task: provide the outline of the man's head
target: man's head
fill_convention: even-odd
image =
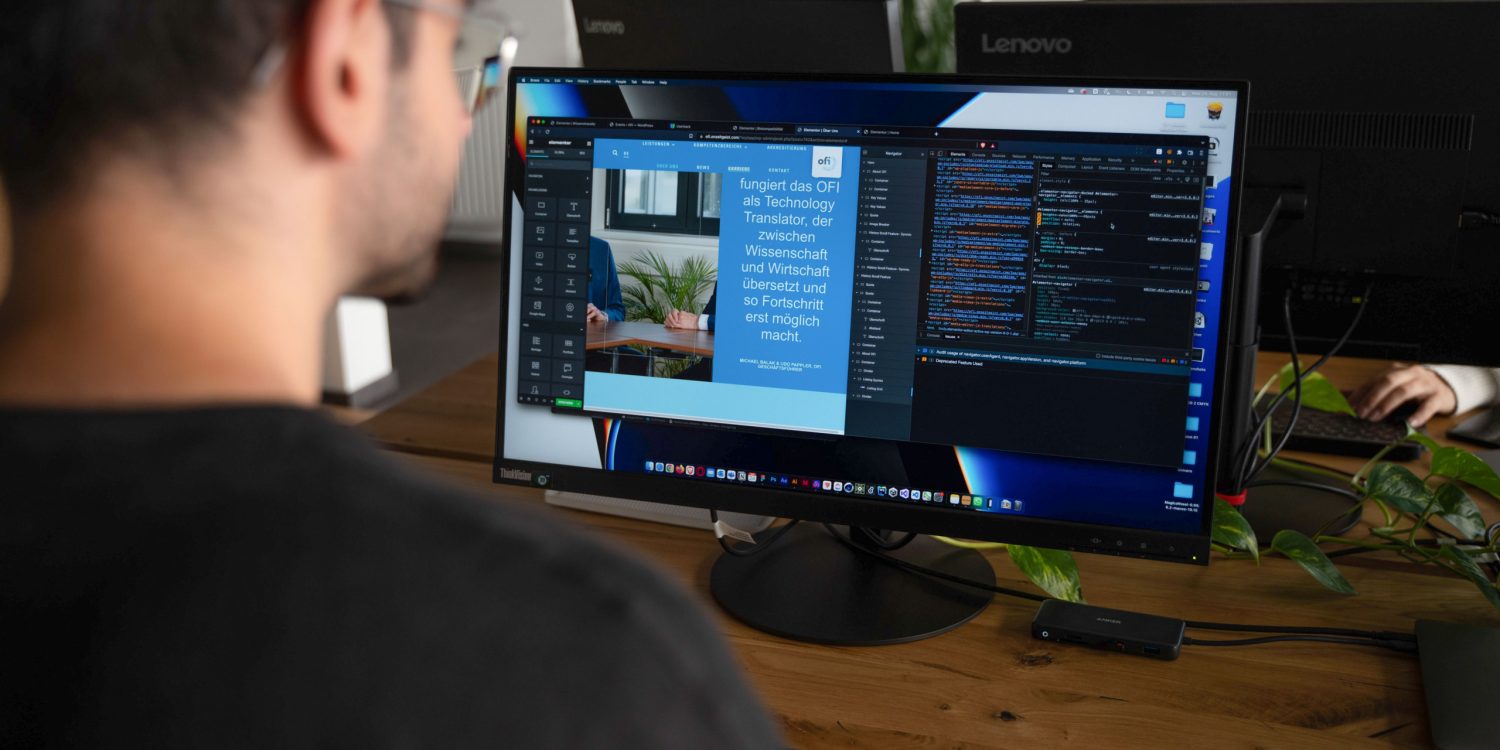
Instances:
[[[159,174],[182,204],[223,202],[224,191],[204,197],[200,177],[208,170],[243,169],[250,173],[271,144],[288,184],[313,185],[338,201],[306,208],[327,213],[329,263],[343,290],[390,296],[412,291],[428,279],[468,123],[452,71],[452,52],[460,25],[452,13],[463,8],[463,0],[135,0],[10,0],[0,18],[0,172],[9,189],[20,254],[30,228],[87,200],[100,172],[122,163]],[[234,208],[254,221],[254,206]],[[288,218],[266,215],[266,223]]]

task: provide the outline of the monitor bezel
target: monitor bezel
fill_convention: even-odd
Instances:
[[[1224,256],[1224,296],[1217,326],[1219,339],[1215,351],[1204,503],[1198,534],[1187,534],[902,503],[821,493],[708,482],[693,478],[615,471],[504,458],[511,251],[515,187],[524,179],[524,160],[506,158],[500,289],[501,311],[492,481],[496,483],[750,514],[998,542],[1204,565],[1208,565],[1215,487],[1229,364],[1229,343],[1238,301],[1240,181],[1231,179]],[[1249,90],[1248,82],[1213,79],[1137,79],[1022,76],[773,73],[513,67],[507,72],[506,111],[514,113],[517,81],[521,77],[686,79],[696,81],[758,81],[800,83],[869,83],[996,86],[1217,89],[1234,92],[1236,99],[1231,175],[1243,175]],[[506,155],[514,154],[515,116],[506,119]]]

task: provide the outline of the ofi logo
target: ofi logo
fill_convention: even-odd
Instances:
[[[622,35],[626,34],[625,25],[622,20],[600,19],[592,19],[584,17],[584,32],[589,34],[610,35]]]
[[[831,155],[825,155],[818,158],[816,162],[818,166],[829,168],[836,166],[838,161],[836,157]]]
[[[1055,38],[1021,37],[991,39],[986,32],[981,39],[981,51],[988,54],[1036,54],[1040,53],[1057,54],[1068,54],[1073,46],[1071,39],[1065,37]]]

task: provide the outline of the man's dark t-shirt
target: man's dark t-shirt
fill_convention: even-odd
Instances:
[[[483,748],[760,748],[779,744],[763,709],[748,690],[718,635],[696,605],[654,570],[539,513],[468,496],[394,464],[351,432],[310,411],[273,407],[125,412],[0,411],[0,746]]]

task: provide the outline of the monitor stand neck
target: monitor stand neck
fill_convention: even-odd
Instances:
[[[1307,207],[1307,195],[1295,193],[1269,193],[1256,191],[1247,195],[1247,204],[1242,212],[1252,231],[1241,236],[1238,263],[1229,297],[1233,318],[1229,337],[1223,418],[1220,425],[1221,443],[1217,485],[1220,493],[1233,494],[1238,492],[1233,475],[1239,467],[1235,459],[1246,446],[1243,441],[1253,422],[1251,396],[1257,387],[1255,375],[1259,339],[1258,308],[1264,241],[1279,220],[1301,218]]]
[[[743,557],[725,553],[713,564],[709,587],[715,599],[729,614],[758,630],[796,640],[835,645],[878,645],[911,642],[946,632],[976,617],[988,604],[993,594],[908,571],[852,546],[818,523],[801,523],[762,552]],[[887,554],[910,563],[993,586],[995,582],[994,571],[987,559],[976,551],[952,546],[920,535],[910,543]]]

